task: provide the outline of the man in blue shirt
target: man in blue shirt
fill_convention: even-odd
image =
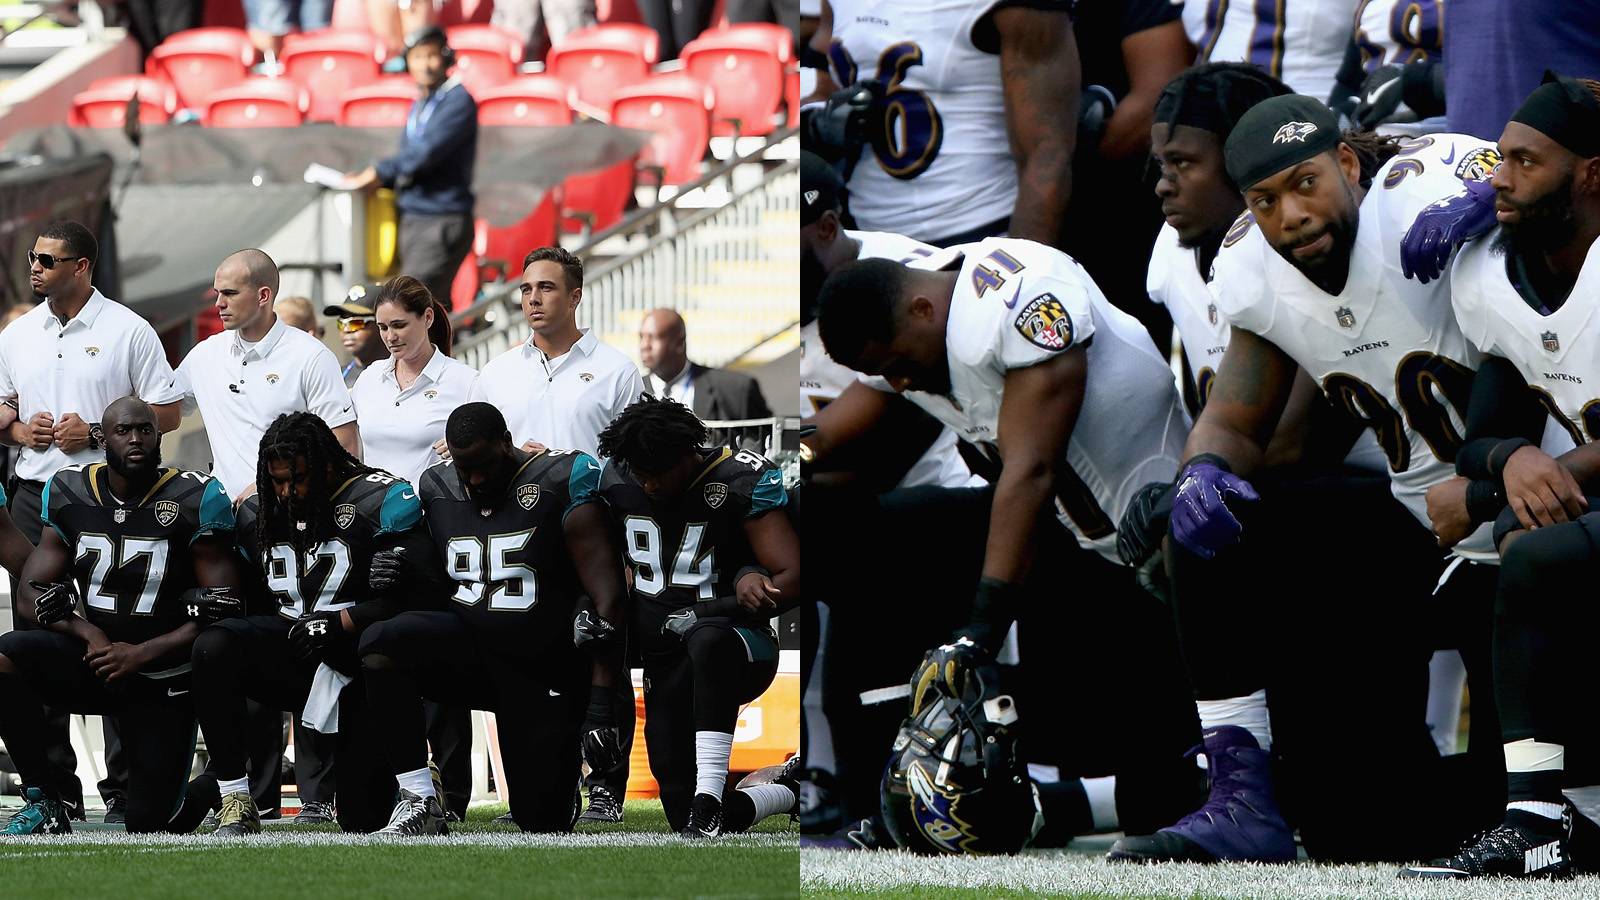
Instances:
[[[430,26],[415,32],[406,43],[405,58],[408,70],[419,87],[419,96],[411,108],[398,152],[353,176],[349,187],[356,191],[382,186],[396,189],[399,221],[398,244],[400,271],[424,282],[435,297],[448,305],[452,278],[472,245],[474,197],[471,188],[478,135],[476,103],[459,78],[447,75],[456,60],[442,28]]]

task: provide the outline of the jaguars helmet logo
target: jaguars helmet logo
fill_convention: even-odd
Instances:
[[[176,501],[166,500],[160,500],[153,506],[158,523],[163,527],[169,526],[178,518],[180,507]]]
[[[97,357],[101,350],[98,346],[86,346],[84,349],[87,355],[92,358]]]
[[[531,510],[536,504],[540,497],[540,486],[535,484],[520,485],[516,493],[516,498],[520,506],[525,510]]]
[[[356,515],[356,507],[352,504],[342,504],[335,508],[335,523],[338,528],[342,530],[348,529],[354,522]]]
[[[704,487],[704,499],[708,507],[714,510],[719,508],[725,502],[728,492],[728,486],[723,483],[710,483]]]
[[[264,377],[268,384],[275,384],[280,380],[280,376],[276,373],[269,373]]]

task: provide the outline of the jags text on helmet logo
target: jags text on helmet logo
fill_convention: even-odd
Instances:
[[[704,500],[709,507],[714,510],[719,508],[726,500],[728,489],[727,485],[723,483],[712,483],[705,486],[704,493]]]
[[[1292,121],[1278,128],[1272,139],[1274,144],[1296,142],[1304,143],[1307,137],[1315,133],[1318,129],[1314,122]]]

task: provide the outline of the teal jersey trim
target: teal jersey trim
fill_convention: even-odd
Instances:
[[[752,496],[749,514],[750,517],[787,505],[788,499],[782,480],[782,473],[775,467],[763,471],[752,491]]]
[[[380,508],[380,525],[377,535],[407,532],[416,526],[422,521],[423,513],[417,489],[408,482],[398,481],[388,488]]]
[[[54,477],[46,481],[41,496],[41,509],[40,516],[43,523],[54,529],[64,542],[70,547],[72,542],[58,525],[50,519],[50,490],[53,484]]]
[[[568,501],[563,515],[582,504],[599,498],[599,485],[601,473],[601,465],[588,453],[576,452],[572,460],[568,483]]]
[[[236,530],[236,522],[232,503],[219,480],[212,478],[204,487],[199,509],[199,525],[191,541],[198,538],[222,533],[230,533]]]

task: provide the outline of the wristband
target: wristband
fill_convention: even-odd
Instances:
[[[1469,482],[1466,491],[1465,503],[1469,517],[1474,524],[1494,521],[1506,504],[1503,488],[1498,481],[1485,479],[1476,479]]]
[[[591,685],[590,696],[585,721],[594,723],[601,727],[609,727],[616,724],[611,696],[613,688],[595,685]]]
[[[1225,472],[1232,474],[1232,470],[1226,459],[1219,455],[1213,453],[1205,452],[1190,458],[1179,468],[1179,480],[1183,472],[1193,466],[1201,464],[1210,464]]]
[[[1487,464],[1491,477],[1498,481],[1502,479],[1504,467],[1512,455],[1518,450],[1526,446],[1531,446],[1532,442],[1525,438],[1518,437],[1502,440],[1491,449],[1488,455]]]

